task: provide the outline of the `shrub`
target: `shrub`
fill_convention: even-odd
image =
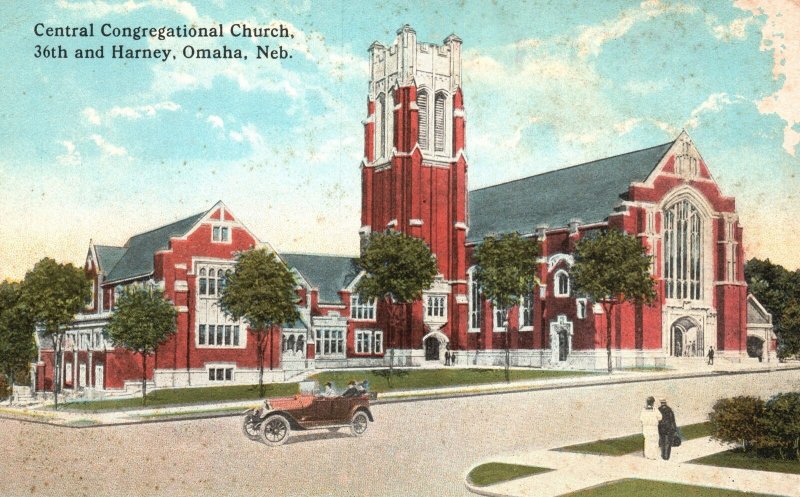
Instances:
[[[781,459],[792,458],[800,460],[800,391],[775,395],[764,405],[764,419],[765,433],[761,445],[764,449],[777,452]]]
[[[764,401],[757,397],[747,396],[739,396],[721,400],[715,403],[709,417],[713,427],[713,438],[723,442],[739,444],[745,452],[751,450],[764,435]]]

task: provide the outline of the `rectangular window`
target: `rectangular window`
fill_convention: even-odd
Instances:
[[[426,300],[426,317],[431,318],[446,318],[446,295],[429,295]]]
[[[231,344],[232,326],[230,325],[226,325],[225,327],[224,342],[225,345],[229,345]]]
[[[239,337],[240,327],[236,324],[233,328],[233,345],[238,347],[239,343]]]
[[[445,152],[445,96],[442,94],[437,94],[435,98],[434,111],[434,128],[435,152]]]
[[[226,368],[225,371],[225,380],[227,381],[231,381],[232,379],[232,373],[233,369],[231,368]]]
[[[500,308],[494,307],[493,317],[494,325],[494,331],[498,332],[502,332],[506,331],[506,312]]]
[[[208,280],[208,295],[215,295],[216,293],[216,279],[212,277],[211,276]]]
[[[345,329],[316,329],[316,341],[317,355],[321,357],[330,356],[343,356],[345,349]]]
[[[355,352],[359,354],[379,354],[383,352],[383,335],[381,330],[368,330],[360,329],[356,331],[355,348]]]
[[[208,375],[209,381],[213,382],[232,381],[233,379],[233,368],[227,367],[228,368],[218,367],[213,367],[208,369]]]
[[[223,345],[223,339],[224,327],[221,325],[217,325],[216,328],[216,344],[219,345]]]
[[[205,345],[206,341],[206,325],[201,324],[198,328],[198,343],[201,345]]]
[[[221,240],[221,227],[215,225],[212,229],[212,237],[213,241],[217,241],[217,242]]]
[[[230,242],[230,228],[226,226],[212,226],[212,241],[217,242]]]
[[[373,350],[375,354],[383,353],[383,331],[375,331],[373,337],[374,341],[374,345]]]
[[[350,296],[350,318],[356,320],[365,320],[370,321],[375,320],[376,303],[374,299],[362,304],[359,294],[355,294]]]

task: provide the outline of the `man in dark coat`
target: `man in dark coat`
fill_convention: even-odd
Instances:
[[[668,406],[665,399],[661,399],[660,404],[659,411],[662,417],[658,424],[659,442],[662,459],[667,460],[670,458],[671,450],[675,436],[677,435],[677,426],[673,410]]]

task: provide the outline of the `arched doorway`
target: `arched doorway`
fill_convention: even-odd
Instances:
[[[747,336],[747,342],[746,344],[748,357],[755,358],[762,360],[762,357],[764,349],[764,344],[765,342],[763,338],[752,335]]]
[[[440,331],[436,331],[432,331],[423,337],[422,343],[425,351],[425,361],[444,361],[444,353],[449,343],[448,337]]]
[[[558,315],[557,320],[550,323],[550,333],[551,363],[566,362],[572,350],[573,322],[567,320],[566,315]]]
[[[675,357],[704,357],[704,340],[702,327],[697,321],[692,318],[686,316],[678,319],[670,326],[669,355]]]

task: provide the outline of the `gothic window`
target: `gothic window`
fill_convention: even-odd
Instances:
[[[504,309],[495,306],[493,314],[493,321],[494,331],[498,332],[502,332],[506,331],[506,313]]]
[[[569,276],[566,271],[560,270],[555,274],[554,291],[556,297],[565,297],[569,296],[570,292],[570,287]]]
[[[375,124],[377,135],[375,142],[375,158],[378,159],[384,157],[384,153],[386,146],[386,128],[385,115],[386,111],[385,98],[385,94],[380,94],[376,101],[375,120],[376,120]]]
[[[434,108],[434,140],[435,152],[445,152],[446,131],[445,130],[445,117],[446,97],[444,93],[437,93],[435,97]]]
[[[207,293],[207,276],[206,278],[207,272],[204,268],[200,270],[199,279],[199,294],[202,295],[206,295]]]
[[[428,124],[429,120],[428,109],[428,93],[424,90],[417,93],[417,101],[419,121],[418,130],[418,140],[420,148],[424,149],[428,149],[428,139],[429,129]]]
[[[578,319],[586,319],[587,299],[582,298],[576,300],[576,315]]]
[[[532,291],[520,297],[519,306],[519,329],[521,330],[533,328],[533,296]]]
[[[471,270],[469,277],[470,282],[469,287],[470,287],[469,300],[469,327],[470,331],[480,331],[482,320],[482,306],[483,300],[478,283],[474,280],[473,273]]]
[[[701,263],[703,254],[702,245],[702,219],[696,207],[686,199],[677,201],[664,211],[664,276],[667,298],[678,299],[700,300],[702,296],[702,267]]]

